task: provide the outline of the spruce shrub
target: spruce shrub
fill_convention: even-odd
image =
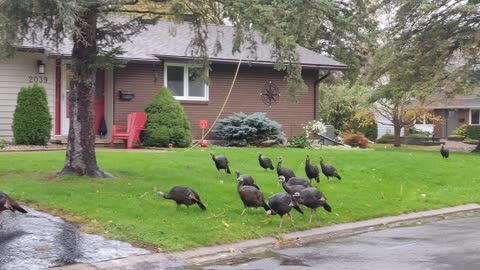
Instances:
[[[466,137],[472,139],[476,140],[480,140],[480,126],[476,125],[469,125],[467,128],[466,133]]]
[[[49,139],[52,126],[52,118],[49,111],[45,88],[37,84],[32,85],[34,86],[22,87],[17,98],[17,103],[13,117],[12,129],[15,143],[25,145],[43,145],[47,143]]]
[[[172,144],[176,147],[187,147],[191,144],[192,138],[190,124],[182,107],[178,101],[173,96],[168,88],[163,87],[146,108],[145,111],[148,117],[145,125],[145,129],[142,135],[142,142],[144,146],[166,147],[170,144]]]
[[[284,133],[281,129],[281,124],[266,117],[266,113],[257,112],[249,115],[242,113],[236,113],[226,118],[219,120],[218,122],[212,131],[217,137],[225,141],[226,144],[232,146],[260,145],[266,141],[272,140],[279,144],[285,143],[286,137]]]

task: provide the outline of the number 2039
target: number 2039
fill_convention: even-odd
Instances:
[[[44,76],[28,76],[29,83],[47,83],[48,81],[48,77]]]

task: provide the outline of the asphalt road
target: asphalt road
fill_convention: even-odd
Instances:
[[[438,221],[417,226],[401,227],[366,233],[319,243],[307,246],[277,250],[222,264],[202,266],[185,266],[174,269],[194,270],[207,269],[235,270],[272,269],[353,269],[357,270],[366,269],[383,269],[394,270],[398,269],[421,270],[435,269],[470,270],[480,270],[480,216]]]

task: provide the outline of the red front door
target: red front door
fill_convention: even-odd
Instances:
[[[104,76],[105,72],[102,70],[98,70],[96,74],[95,96],[95,127],[94,132],[95,130],[95,135],[99,135],[100,133],[100,128],[101,122],[104,117],[104,89],[105,81]]]

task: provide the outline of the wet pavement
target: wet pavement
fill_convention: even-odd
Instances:
[[[62,266],[77,263],[89,263],[108,260],[125,257],[136,254],[145,254],[150,252],[148,250],[132,247],[130,244],[118,241],[109,240],[97,235],[86,234],[79,232],[78,227],[51,215],[26,208],[29,213],[25,214],[15,214],[5,211],[0,214],[0,266],[0,270],[33,270],[56,266]]]
[[[437,269],[476,270],[480,269],[480,216],[439,221],[416,226],[395,228],[365,233],[348,237],[321,242],[307,246],[277,250],[259,254],[246,258],[228,261],[218,264],[203,266],[194,265],[176,268],[186,270],[215,269],[221,270],[292,269],[385,269],[394,270],[399,269],[420,270]],[[160,268],[147,268],[151,269],[162,269]]]

